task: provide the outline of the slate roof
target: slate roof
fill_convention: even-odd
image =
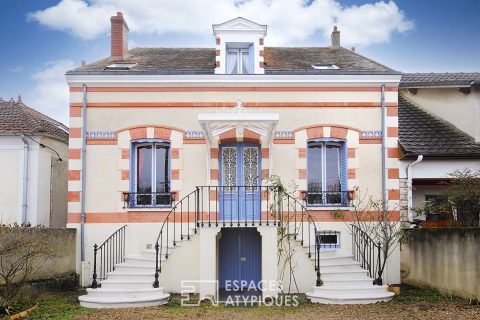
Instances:
[[[136,48],[129,50],[130,57],[122,60],[114,59],[110,57],[67,72],[67,74],[87,74],[91,73],[114,74],[123,73],[134,74],[140,73],[161,74],[214,74],[216,53],[214,48]],[[400,73],[354,52],[343,48],[333,50],[327,47],[264,47],[265,74],[332,74],[365,73],[398,74]],[[116,71],[104,69],[113,62],[136,63],[136,65],[129,70]],[[337,70],[314,70],[311,64],[333,64],[341,68]]]
[[[25,105],[20,99],[16,102],[12,100],[8,101],[0,100],[0,135],[18,134],[23,133],[33,135],[47,135],[68,143],[69,136],[67,127],[61,123]]]
[[[412,104],[400,94],[399,97],[399,143],[405,158],[421,155],[428,157],[443,157],[466,158],[480,158],[480,144],[476,144],[472,138],[458,129],[454,126],[435,117]]]
[[[458,73],[403,73],[400,84],[400,88],[412,88],[431,87],[454,86],[463,86],[480,85],[480,72],[473,72],[465,73],[462,72]]]

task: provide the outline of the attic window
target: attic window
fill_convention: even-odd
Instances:
[[[137,63],[121,63],[117,62],[107,66],[105,69],[106,70],[128,70],[137,65]]]
[[[340,69],[339,67],[333,64],[316,64],[312,65],[312,68],[316,70],[335,70]]]

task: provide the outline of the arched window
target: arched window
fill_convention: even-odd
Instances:
[[[315,206],[337,205],[345,205],[348,200],[348,192],[345,191],[346,187],[345,176],[346,178],[345,167],[346,158],[345,151],[345,141],[337,140],[314,140],[307,143],[308,148],[307,153],[307,204]]]
[[[170,168],[169,158],[170,144],[167,142],[138,142],[133,144],[135,159],[135,183],[133,184],[135,196],[135,206],[150,206],[154,207],[171,205],[170,176],[169,172]]]

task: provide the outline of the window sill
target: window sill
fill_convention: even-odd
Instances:
[[[330,211],[335,210],[350,211],[354,210],[354,207],[348,206],[323,206],[307,205],[306,208],[311,211]]]
[[[126,208],[124,209],[128,212],[157,212],[159,211],[164,212],[168,212],[172,210],[172,207],[170,206],[168,207],[154,207],[144,208],[140,207],[130,208]]]

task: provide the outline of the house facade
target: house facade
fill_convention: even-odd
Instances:
[[[340,46],[340,32],[334,28],[331,46],[304,48],[268,47],[267,27],[239,17],[213,27],[213,48],[136,48],[128,51],[128,26],[122,15],[112,16],[112,51],[110,57],[68,72],[66,76],[70,91],[70,128],[68,207],[68,226],[79,229],[78,269],[84,286],[94,285],[79,301],[87,307],[114,307],[165,304],[169,292],[181,292],[187,282],[200,297],[217,299],[232,281],[255,283],[253,290],[258,290],[261,283],[283,283],[261,289],[263,297],[276,297],[288,287],[297,287],[315,302],[332,303],[368,303],[388,300],[392,297],[385,284],[400,283],[399,253],[396,249],[389,260],[381,286],[372,285],[376,276],[354,252],[358,245],[352,237],[350,223],[354,217],[354,203],[360,193],[382,199],[399,220],[398,88],[400,73]],[[289,260],[295,267],[286,271],[279,245],[280,234],[287,234],[291,244]],[[277,176],[289,191],[280,191]],[[295,283],[290,283],[288,274],[294,274]]]
[[[20,96],[15,100],[4,100],[0,98],[0,176],[2,177],[0,185],[0,224],[7,225],[25,225],[64,228],[67,222],[67,210],[68,128],[59,122],[25,105]]]

